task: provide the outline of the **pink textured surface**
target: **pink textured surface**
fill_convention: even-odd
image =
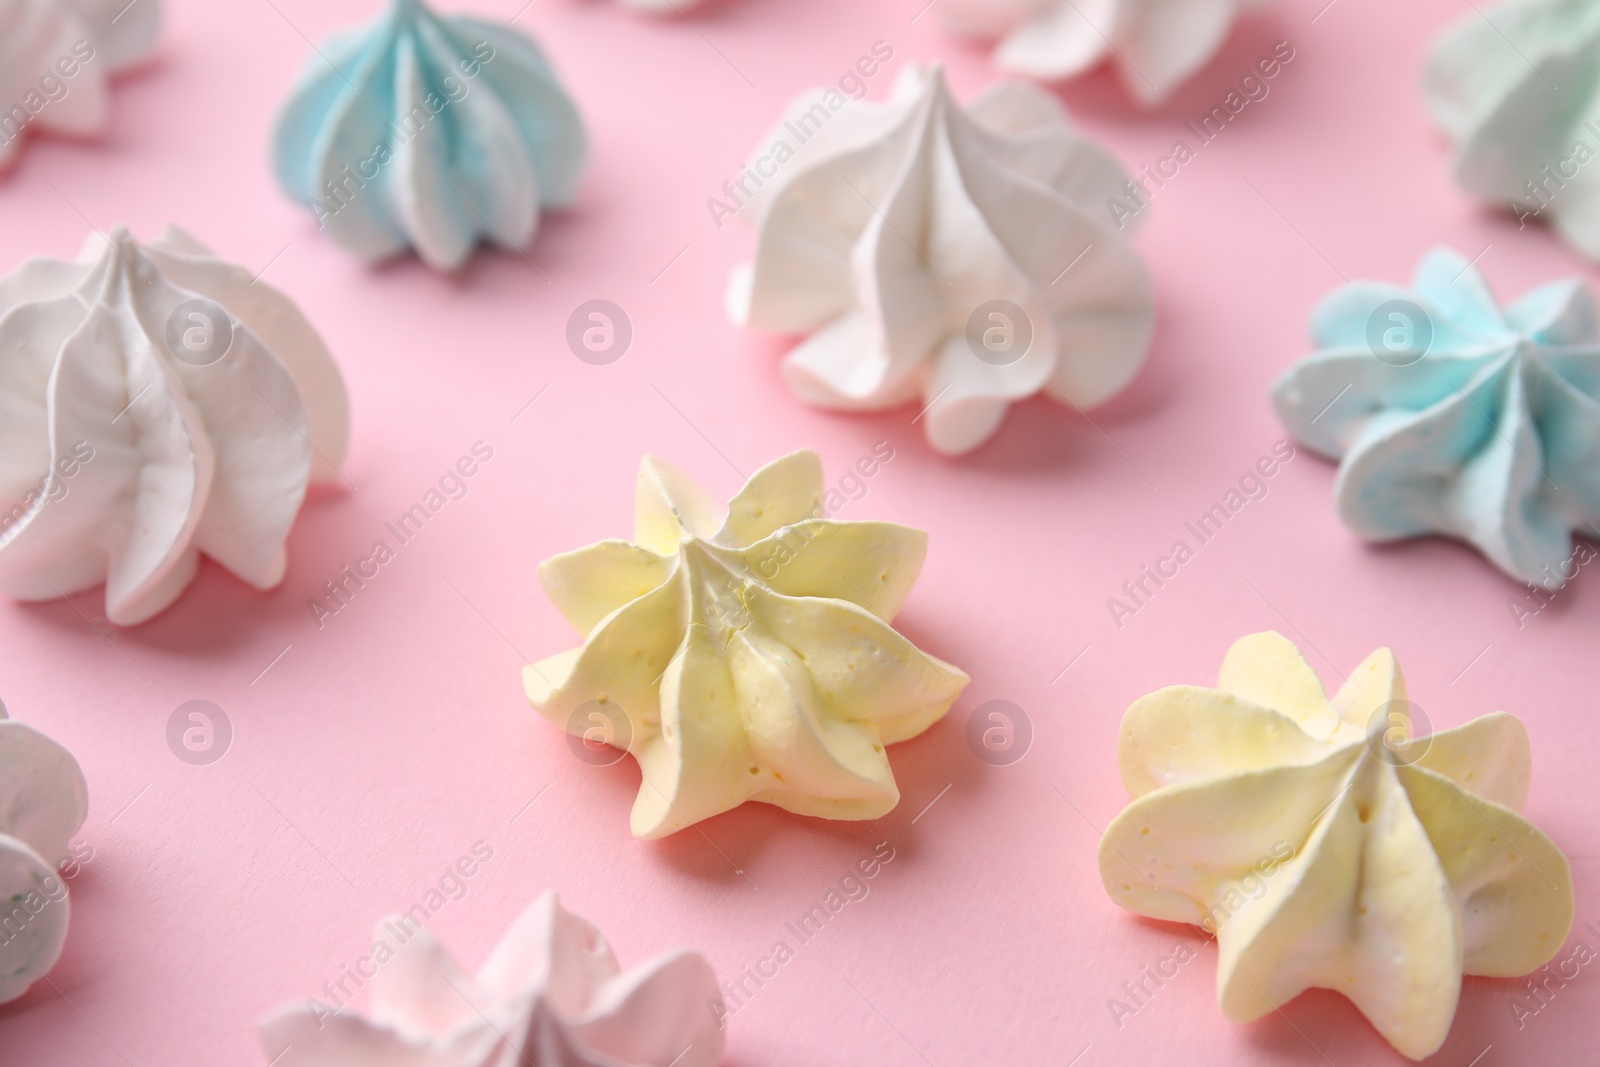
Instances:
[[[1088,421],[1040,401],[1018,406],[995,441],[964,461],[935,458],[906,411],[878,417],[829,416],[797,405],[777,380],[777,343],[740,335],[721,316],[724,278],[752,247],[742,226],[713,227],[704,206],[794,92],[835,78],[880,39],[897,53],[876,94],[905,61],[943,59],[963,99],[992,78],[984,51],[947,36],[919,0],[727,0],[685,22],[643,20],[606,1],[542,0],[523,14],[578,98],[594,135],[593,164],[575,211],[549,221],[527,256],[483,255],[452,280],[409,261],[370,271],[324,240],[270,182],[265,149],[272,111],[312,40],[372,12],[375,0],[173,0],[161,62],[118,86],[113,135],[97,145],[36,141],[0,188],[0,268],[35,253],[74,254],[88,228],[125,222],[148,238],[170,219],[297,298],[343,364],[353,404],[352,488],[315,495],[292,535],[286,583],[260,596],[210,564],[174,610],[138,630],[99,629],[99,592],[44,606],[0,605],[1,693],[14,714],[62,740],[86,768],[92,804],[68,950],[51,980],[0,1013],[0,1062],[9,1065],[260,1064],[252,1023],[267,1008],[312,997],[364,953],[374,919],[412,904],[480,839],[495,855],[431,924],[466,964],[476,967],[511,919],[546,886],[608,933],[625,964],[689,944],[730,977],[788,939],[797,953],[730,1021],[730,1065],[1030,1063],[1200,1065],[1401,1063],[1344,1000],[1315,992],[1254,1026],[1228,1025],[1214,1007],[1215,952],[1191,929],[1137,921],[1107,903],[1094,867],[1097,832],[1125,803],[1114,768],[1116,724],[1130,700],[1168,682],[1210,682],[1231,639],[1266,627],[1286,631],[1331,682],[1377,645],[1392,645],[1436,727],[1504,708],[1528,723],[1537,767],[1528,812],[1573,859],[1580,922],[1600,923],[1596,686],[1600,596],[1587,573],[1521,630],[1507,604],[1520,590],[1468,550],[1432,539],[1377,551],[1353,541],[1330,510],[1331,466],[1303,454],[1119,630],[1105,604],[1283,435],[1265,399],[1268,382],[1304,349],[1307,309],[1344,275],[1402,280],[1432,243],[1451,243],[1479,261],[1504,295],[1587,268],[1548,234],[1484,212],[1455,190],[1417,97],[1418,69],[1429,32],[1471,7],[1450,1],[1289,0],[1241,25],[1222,54],[1160,114],[1136,114],[1103,73],[1063,93],[1077,118],[1132,167],[1154,160],[1274,42],[1288,39],[1297,56],[1239,121],[1159,192],[1137,244],[1155,275],[1160,321],[1151,360],[1129,393]],[[901,628],[975,678],[948,721],[892,753],[903,805],[876,825],[828,824],[753,805],[651,846],[627,836],[634,765],[589,768],[524,705],[518,669],[577,640],[536,588],[540,558],[630,530],[633,475],[642,452],[663,455],[724,496],[759,464],[800,446],[821,451],[831,479],[884,438],[897,454],[840,517],[879,517],[929,529],[932,549]],[[1590,964],[1518,1028],[1519,982],[1470,979],[1441,1065],[1559,1063],[1592,1057],[1600,975]],[[319,630],[307,602],[480,439],[495,456],[348,606]],[[604,368],[578,362],[562,340],[571,309],[595,297],[623,305],[636,332],[625,359]],[[1037,737],[1021,763],[989,767],[969,752],[962,728],[972,708],[994,698],[1025,708]],[[214,766],[186,766],[165,745],[167,717],[189,699],[214,700],[233,720],[233,748]],[[784,929],[883,840],[896,858],[807,945]],[[1181,942],[1199,952],[1135,1014],[1114,1022],[1107,1001]],[[509,18],[523,0],[480,0],[473,9]]]

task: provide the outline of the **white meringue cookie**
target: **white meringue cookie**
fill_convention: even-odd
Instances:
[[[1001,69],[1049,82],[1077,76],[1109,61],[1128,92],[1146,107],[1159,104],[1218,51],[1239,14],[1265,5],[1271,0],[941,0],[937,8],[947,26],[959,33],[986,39],[1000,39],[993,59]]]
[[[371,1020],[335,1012],[331,1006],[288,1006],[258,1024],[263,1048],[276,1067],[374,1067],[405,1064],[426,1067],[712,1067],[721,1059],[723,1036],[711,1008],[722,1003],[713,971],[700,954],[684,950],[666,954],[624,973],[598,929],[561,908],[554,893],[546,893],[520,915],[474,979],[463,973],[430,932],[401,916],[379,924],[375,933]]]
[[[1200,925],[1216,933],[1219,952],[1218,993],[1222,1013],[1237,1023],[1259,1018],[1314,986],[1348,996],[1393,1047],[1414,1060],[1429,1056],[1443,1044],[1454,1016],[1464,974],[1511,978],[1535,970],[1557,954],[1572,924],[1574,903],[1569,863],[1547,836],[1518,814],[1528,794],[1532,756],[1520,721],[1500,712],[1430,736],[1412,737],[1411,726],[1419,718],[1392,652],[1382,648],[1361,664],[1331,701],[1296,647],[1276,632],[1243,637],[1228,653],[1217,690],[1175,685],[1140,699],[1127,711],[1118,743],[1122,778],[1134,801],[1107,829],[1098,856],[1105,889],[1122,908],[1152,918]]]
[[[119,625],[137,624],[169,606],[193,577],[202,552],[257,589],[281,582],[286,565],[284,543],[309,482],[332,480],[347,445],[347,405],[342,379],[320,338],[287,297],[215,256],[188,236],[171,227],[159,240],[143,246],[120,228],[107,239],[93,237],[76,264],[42,257],[27,261],[0,282],[0,567],[0,588],[22,600],[47,600],[106,583],[106,618]]]
[[[636,543],[610,540],[552,558],[539,566],[540,581],[555,606],[586,638],[583,646],[526,668],[523,679],[531,703],[546,719],[576,735],[597,736],[637,757],[644,777],[630,820],[634,835],[657,839],[754,799],[803,815],[848,820],[879,819],[900,799],[884,746],[917,736],[944,716],[969,679],[962,671],[922,652],[888,625],[915,583],[927,548],[925,534],[890,523],[824,520],[821,464],[815,453],[801,451],[773,462],[756,473],[724,511],[676,469],[649,456],[642,462],[636,497]]]
[[[1121,193],[1127,175],[1103,149],[1072,130],[1054,97],[1023,83],[999,82],[964,110],[951,97],[940,68],[906,70],[887,104],[847,103],[837,89],[802,98],[763,145],[783,143],[792,149],[742,212],[760,227],[755,262],[734,275],[728,307],[735,322],[774,332],[810,334],[783,363],[788,384],[807,403],[849,410],[876,410],[916,403],[931,446],[952,455],[974,449],[995,432],[1011,403],[1040,392],[1077,408],[1100,404],[1125,386],[1143,362],[1153,328],[1152,295],[1143,264],[1110,222],[1104,204]]]
[[[69,840],[81,827],[87,812],[87,788],[79,765],[65,748],[34,729],[7,719],[4,707],[0,705],[0,1004],[15,1000],[53,967],[63,949],[71,911],[64,884],[56,873],[57,865],[69,857]]]
[[[109,121],[109,83],[112,76],[144,61],[154,49],[161,25],[161,0],[4,0],[0,0],[0,169],[12,161],[24,140],[24,130],[36,128],[77,136],[103,133]]]

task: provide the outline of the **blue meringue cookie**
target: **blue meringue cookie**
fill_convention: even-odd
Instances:
[[[1311,328],[1318,351],[1297,364],[1274,385],[1273,401],[1285,425],[1306,447],[1340,461],[1335,493],[1339,515],[1352,530],[1367,540],[1386,541],[1433,533],[1470,541],[1506,574],[1552,590],[1574,575],[1572,531],[1600,541],[1600,333],[1594,296],[1579,278],[1539,287],[1502,312],[1477,268],[1453,250],[1436,249],[1423,258],[1411,290],[1379,283],[1357,282],[1335,291],[1313,312]]]
[[[369,25],[331,37],[311,58],[282,111],[275,131],[274,160],[278,181],[338,243],[372,262],[413,248],[432,267],[447,270],[461,266],[480,238],[519,253],[536,231],[540,210],[564,206],[571,201],[586,154],[586,137],[578,113],[533,41],[509,25],[468,17],[440,18],[418,0],[394,0],[389,10]]]

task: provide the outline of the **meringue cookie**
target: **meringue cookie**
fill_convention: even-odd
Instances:
[[[34,729],[10,720],[0,705],[0,1005],[19,998],[54,966],[64,946],[71,911],[65,885],[56,875],[56,866],[69,858],[69,840],[81,827],[87,812],[87,787],[79,765],[65,748]]]
[[[1471,194],[1506,205],[1521,220],[1545,217],[1572,246],[1591,259],[1600,260],[1600,163],[1600,86],[1593,74],[1600,59],[1600,0],[1508,0],[1466,14],[1434,42],[1425,69],[1424,94],[1434,121],[1458,146],[1454,167],[1457,180]]]
[[[393,0],[390,10],[365,27],[336,36],[311,57],[278,120],[274,144],[275,173],[286,194],[305,205],[334,240],[367,261],[378,261],[412,248],[433,268],[451,271],[464,263],[480,238],[519,254],[535,234],[541,209],[564,207],[572,200],[587,150],[580,116],[532,39],[510,25],[466,16],[440,18],[419,0]]]
[[[1108,826],[1098,853],[1104,888],[1121,908],[1151,918],[1200,925],[1217,935],[1219,1007],[1235,1023],[1257,1019],[1313,987],[1341,992],[1401,1054],[1419,1060],[1438,1050],[1450,1030],[1464,974],[1511,978],[1535,970],[1558,952],[1573,921],[1574,901],[1568,861],[1544,834],[1518,814],[1528,795],[1531,758],[1521,721],[1499,712],[1430,736],[1412,737],[1413,706],[1393,654],[1384,648],[1367,657],[1331,701],[1297,647],[1271,631],[1242,638],[1228,652],[1217,689],[1171,686],[1134,702],[1121,725],[1118,764],[1133,803]]]
[[[1104,150],[1072,130],[1054,98],[1026,83],[996,83],[965,110],[954,102],[939,68],[905,70],[888,104],[848,104],[836,89],[801,98],[769,139],[777,173],[740,209],[760,227],[755,263],[736,272],[727,298],[733,321],[768,331],[811,334],[785,360],[784,373],[792,389],[805,401],[832,409],[875,410],[917,403],[930,445],[951,455],[974,449],[996,431],[1010,403],[1043,391],[1075,408],[1099,404],[1127,385],[1145,357],[1153,326],[1152,296],[1144,266],[1110,222],[1104,204],[1122,193],[1126,174]]]
[[[1539,287],[1502,313],[1481,274],[1458,253],[1436,248],[1420,264],[1412,290],[1378,283],[1355,283],[1333,292],[1312,314],[1312,334],[1319,351],[1296,364],[1272,389],[1277,412],[1293,435],[1311,449],[1341,461],[1335,491],[1339,515],[1360,537],[1381,542],[1436,532],[1472,543],[1509,576],[1552,589],[1571,577],[1572,529],[1600,537],[1600,370],[1600,341],[1594,296],[1579,278]]]
[[[258,1024],[263,1048],[276,1067],[330,1067],[360,1064],[415,1064],[430,1067],[510,1067],[513,1063],[557,1067],[713,1067],[721,1058],[724,1038],[707,1006],[722,1003],[713,971],[701,955],[685,950],[663,955],[624,974],[599,930],[561,907],[554,893],[545,893],[520,915],[474,979],[463,973],[426,928],[402,915],[377,926],[373,945],[372,1019],[357,1018],[316,1002],[282,1008]]]
[[[1000,39],[993,60],[1006,71],[1046,81],[1076,77],[1108,60],[1128,92],[1142,105],[1157,106],[1182,82],[1197,72],[1221,47],[1235,19],[1242,13],[1265,5],[1270,0],[940,0],[939,10],[946,25],[955,32],[984,39]]]
[[[657,839],[754,799],[799,814],[845,820],[877,819],[894,808],[900,796],[883,746],[915,737],[943,717],[969,680],[961,670],[925,654],[889,626],[919,574],[927,545],[924,533],[888,523],[822,519],[823,482],[819,457],[802,450],[758,470],[724,512],[679,471],[650,456],[641,465],[636,497],[636,544],[613,539],[549,559],[538,569],[542,586],[559,611],[586,636],[583,646],[524,669],[526,695],[544,718],[576,735],[597,737],[636,756],[644,778],[630,820],[635,837]]]
[[[347,446],[347,408],[343,382],[322,341],[289,299],[170,226],[158,241],[142,245],[120,227],[107,238],[92,237],[76,264],[42,257],[26,261],[0,283],[0,509],[0,589],[22,600],[46,600],[106,584],[106,618],[120,626],[142,622],[169,606],[194,577],[202,551],[248,584],[267,590],[282,581],[286,565],[284,542],[310,482],[332,481]]]
[[[161,25],[161,0],[39,0],[0,0],[0,169],[9,164],[19,150],[26,130],[35,128],[76,136],[103,134],[109,122],[109,84],[111,77],[146,60],[154,49]]]

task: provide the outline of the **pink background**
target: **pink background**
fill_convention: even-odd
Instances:
[[[160,62],[118,86],[112,135],[90,146],[37,140],[0,187],[0,268],[33,254],[74,255],[89,228],[125,223],[147,239],[170,219],[295,297],[325,336],[347,375],[354,417],[348,488],[314,495],[293,532],[283,587],[261,596],[210,564],[172,611],[133,631],[107,627],[98,590],[59,604],[0,606],[4,701],[76,752],[91,782],[90,861],[74,882],[72,937],[52,981],[0,1012],[0,1060],[7,1064],[261,1064],[253,1021],[273,1006],[307,999],[365,952],[374,919],[409,906],[479,839],[495,856],[431,925],[474,968],[513,917],[545,887],[607,932],[625,965],[681,944],[701,948],[725,977],[754,962],[880,840],[897,858],[730,1021],[730,1065],[846,1064],[1200,1064],[1401,1063],[1346,1001],[1314,992],[1252,1027],[1226,1024],[1214,1007],[1215,950],[1190,929],[1133,920],[1107,902],[1095,871],[1096,832],[1125,804],[1114,763],[1118,717],[1135,697],[1169,682],[1209,683],[1234,637],[1278,627],[1334,682],[1377,645],[1397,649],[1417,701],[1440,728],[1501,708],[1528,724],[1538,769],[1527,813],[1573,858],[1580,921],[1600,921],[1596,686],[1600,596],[1587,573],[1521,629],[1506,603],[1521,591],[1469,550],[1433,539],[1377,550],[1354,541],[1330,510],[1331,465],[1302,454],[1137,616],[1116,628],[1105,604],[1283,435],[1265,398],[1269,382],[1305,349],[1308,308],[1345,276],[1402,280],[1435,242],[1475,255],[1504,295],[1589,268],[1547,233],[1485,212],[1456,191],[1419,101],[1418,71],[1429,34],[1470,7],[1453,1],[1292,0],[1243,22],[1221,55],[1158,114],[1137,114],[1104,73],[1063,92],[1076,117],[1131,168],[1153,161],[1275,41],[1289,40],[1297,56],[1244,115],[1160,192],[1136,241],[1155,278],[1160,325],[1146,370],[1093,424],[1044,401],[1019,405],[991,444],[960,462],[931,455],[909,410],[878,417],[829,416],[793,402],[775,374],[779,344],[731,329],[720,310],[724,280],[753,244],[741,224],[714,227],[704,206],[792,94],[837,77],[881,38],[897,58],[872,84],[880,96],[906,61],[942,59],[962,99],[991,80],[985,50],[952,39],[918,0],[731,0],[683,20],[650,21],[602,0],[538,0],[517,23],[541,38],[591,124],[594,157],[576,209],[548,221],[527,258],[485,253],[454,279],[407,261],[372,271],[326,241],[270,181],[266,144],[273,111],[313,40],[374,12],[377,0],[173,0]],[[801,446],[821,452],[831,480],[883,438],[897,454],[841,516],[889,519],[931,531],[930,557],[900,627],[975,679],[947,722],[891,752],[903,805],[877,824],[821,823],[755,804],[655,844],[628,836],[635,766],[586,767],[523,701],[519,668],[578,640],[537,589],[534,565],[549,554],[630,532],[633,476],[642,453],[661,454],[726,496],[758,465]],[[1593,1054],[1600,974],[1590,966],[1519,1031],[1511,1010],[1520,982],[1469,979],[1442,1065],[1553,1063]],[[495,457],[344,611],[319,630],[306,603],[480,439]],[[578,362],[563,342],[569,312],[594,297],[624,306],[636,333],[625,359],[604,368]],[[994,698],[1025,708],[1037,737],[1021,763],[996,768],[976,760],[963,735],[972,708]],[[214,700],[234,723],[233,748],[214,766],[184,765],[166,747],[167,717],[189,699]],[[1119,1029],[1106,1001],[1182,941],[1199,955]],[[472,9],[509,19],[523,0],[479,0]]]

